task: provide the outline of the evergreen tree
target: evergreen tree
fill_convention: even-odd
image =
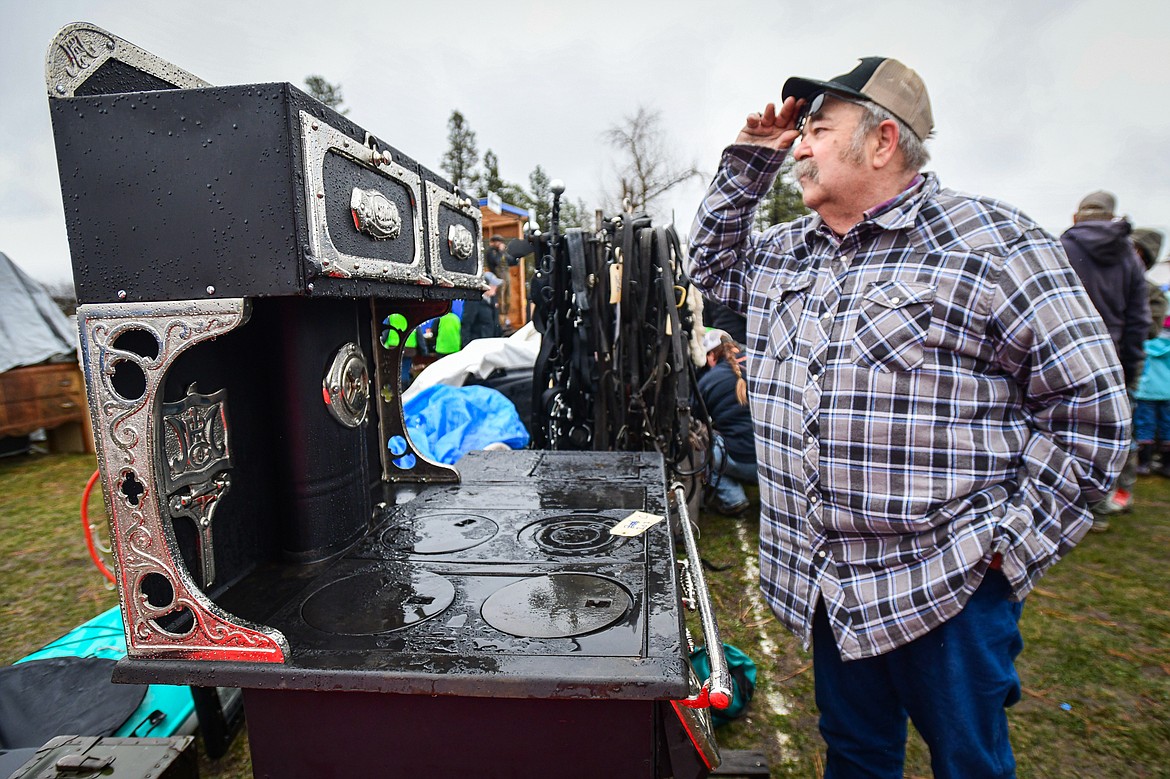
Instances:
[[[761,230],[776,224],[787,223],[811,212],[804,206],[801,191],[792,175],[794,160],[791,154],[783,164],[771,188],[761,201],[756,212],[755,227]]]
[[[550,186],[551,180],[541,166],[538,164],[529,175],[529,191],[531,199],[530,207],[534,210],[537,224],[542,232],[546,231],[550,228],[552,197]]]
[[[570,201],[566,196],[562,196],[559,225],[561,230],[574,227],[584,228],[590,230],[592,229],[592,218],[591,213],[582,199],[578,198],[574,201]]]
[[[529,179],[531,193],[528,206],[535,211],[537,224],[541,232],[548,232],[551,227],[551,218],[553,198],[551,187],[551,180],[541,166],[537,165],[531,173]],[[572,227],[588,228],[591,224],[590,213],[584,201],[579,198],[574,202],[563,194],[561,198],[558,225],[560,231]]]
[[[342,93],[342,88],[340,84],[332,84],[319,75],[310,75],[305,78],[305,84],[308,92],[312,97],[341,114],[345,115],[349,113],[349,109],[341,107],[344,100]]]
[[[461,188],[471,191],[476,191],[478,177],[474,168],[480,159],[476,143],[476,134],[470,128],[463,115],[457,110],[453,110],[448,122],[448,136],[449,148],[442,158],[440,166],[452,183]]]
[[[491,191],[499,194],[504,183],[499,173],[498,156],[489,148],[483,155],[483,174],[479,181],[479,189],[477,194],[482,198],[487,196]]]
[[[483,159],[483,174],[480,180],[478,195],[482,198],[487,197],[490,192],[494,192],[500,197],[502,201],[518,207],[526,208],[530,207],[531,198],[521,185],[503,180],[499,172],[498,156],[489,148],[485,153]]]

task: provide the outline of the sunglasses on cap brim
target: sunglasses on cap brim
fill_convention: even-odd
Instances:
[[[821,111],[824,106],[826,98],[830,98],[854,104],[861,104],[857,100],[837,92],[823,91],[817,93],[807,100],[797,117],[794,130],[803,135],[803,129],[808,119]]]

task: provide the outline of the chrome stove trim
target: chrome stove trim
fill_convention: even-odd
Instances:
[[[430,272],[436,283],[445,286],[486,290],[486,285],[481,277],[483,252],[482,241],[482,214],[478,208],[471,205],[470,201],[440,187],[432,181],[426,181],[430,259]],[[439,214],[441,205],[445,205],[471,218],[476,226],[471,251],[464,255],[456,253],[456,245],[463,244],[466,238],[457,232],[441,235]],[[476,273],[470,274],[446,270],[441,263],[441,245],[442,241],[448,241],[451,252],[461,259],[466,259],[473,251],[478,260]]]
[[[108,60],[115,59],[179,88],[205,88],[213,85],[192,74],[89,22],[75,22],[62,27],[55,36],[46,52],[45,75],[49,98],[74,97],[77,89]]]
[[[283,662],[290,652],[285,637],[275,629],[243,620],[219,608],[197,587],[182,560],[172,524],[165,518],[161,489],[165,473],[160,392],[168,369],[182,352],[200,342],[223,335],[247,322],[251,311],[247,299],[230,299],[137,303],[86,304],[77,308],[82,358],[99,465],[109,517],[117,581],[129,656],[269,662]],[[144,374],[144,391],[140,398],[126,399],[112,385],[116,368],[126,362]],[[158,354],[151,356],[114,347],[115,340],[131,330],[152,335],[158,346]],[[183,609],[194,619],[191,629],[183,635],[164,631],[156,620]],[[143,586],[147,578],[169,584],[172,596],[166,604],[151,604]]]
[[[356,278],[428,285],[433,282],[426,275],[423,250],[423,220],[421,210],[421,179],[418,174],[394,162],[391,154],[355,140],[305,111],[299,113],[304,161],[305,201],[309,225],[311,255],[309,259],[323,275],[341,278]],[[330,236],[325,205],[324,160],[331,150],[409,189],[412,201],[413,231],[409,236],[398,235],[401,230],[378,240],[413,240],[413,257],[410,263],[399,263],[344,253],[337,248]],[[354,195],[362,190],[351,192],[351,210]],[[383,193],[377,193],[381,198],[389,200]],[[356,224],[353,229],[362,231]]]
[[[409,305],[399,301],[371,298],[370,303],[372,314],[372,341],[374,345],[375,388],[373,392],[378,411],[379,445],[382,480],[388,483],[417,483],[422,484],[457,483],[461,480],[455,467],[431,460],[420,451],[411,439],[404,416],[400,378],[403,358],[409,333],[433,316],[440,316],[449,309],[444,303],[442,309],[426,310],[426,303],[415,304],[424,309],[404,313],[407,323],[395,346],[386,346],[382,340],[381,323],[394,313],[391,304]],[[392,440],[402,448],[392,453],[388,448]],[[400,467],[395,461],[402,462],[404,458],[411,463],[408,467]]]
[[[695,539],[687,506],[686,492],[683,486],[677,482],[671,485],[670,494],[674,499],[674,505],[687,558],[686,574],[691,578],[690,584],[684,583],[684,588],[698,610],[711,670],[709,678],[703,681],[701,691],[680,703],[686,706],[704,708],[709,705],[719,709],[725,709],[730,705],[734,691],[709,590],[706,583],[701,559]]]
[[[323,399],[330,414],[334,419],[347,428],[358,428],[367,420],[370,395],[369,388],[369,373],[365,358],[358,343],[350,342],[342,346],[335,355],[323,380]]]
[[[216,575],[212,523],[216,509],[231,485],[230,471],[232,464],[230,455],[226,388],[207,395],[198,392],[193,383],[183,399],[174,403],[162,403],[163,418],[162,429],[164,492],[172,521],[177,516],[186,516],[194,522],[197,532],[196,540],[202,571],[201,587],[205,590],[215,582]]]

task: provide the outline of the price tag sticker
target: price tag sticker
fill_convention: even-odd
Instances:
[[[641,535],[649,528],[661,521],[664,517],[641,511],[635,511],[609,530],[612,535],[631,537]]]

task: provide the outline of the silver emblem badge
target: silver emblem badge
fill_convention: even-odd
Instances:
[[[459,224],[454,224],[449,227],[447,239],[450,251],[457,258],[463,260],[471,256],[474,248],[474,240],[471,232],[466,226]]]
[[[401,233],[402,220],[396,204],[377,190],[354,188],[351,195],[351,208],[356,228],[361,232],[377,240],[394,239]]]

